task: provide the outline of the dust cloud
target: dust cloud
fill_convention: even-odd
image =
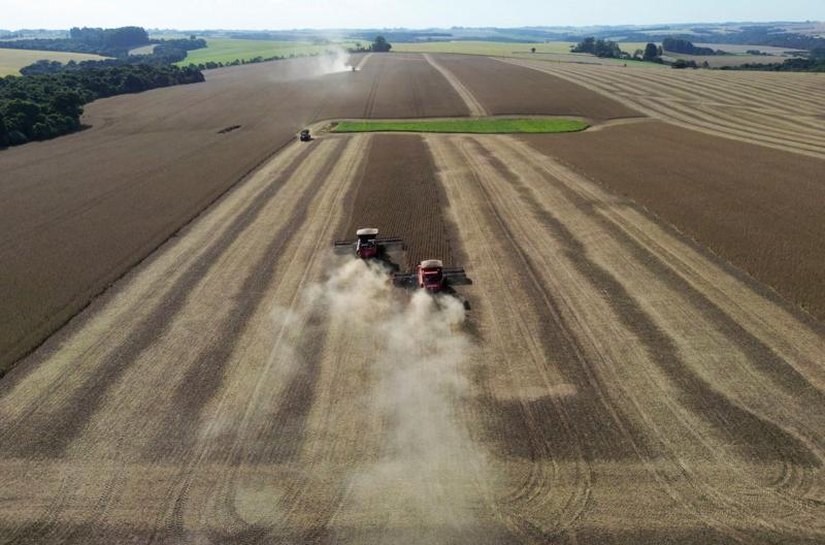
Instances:
[[[273,63],[273,70],[270,75],[271,81],[291,81],[316,78],[332,74],[352,71],[349,52],[339,47],[331,47],[322,54],[305,57],[298,57]]]
[[[388,530],[421,525],[431,528],[448,528],[455,531],[477,525],[473,512],[481,500],[479,486],[486,480],[484,456],[474,445],[459,413],[469,386],[463,372],[473,349],[469,336],[460,329],[466,315],[463,304],[451,296],[433,296],[422,291],[409,293],[392,286],[386,271],[376,264],[350,259],[336,267],[326,281],[309,289],[306,298],[307,308],[324,309],[331,327],[342,326],[357,345],[373,347],[367,351],[372,376],[361,393],[366,412],[381,415],[384,425],[376,442],[381,452],[369,462],[355,466],[346,480],[350,493],[345,510],[384,521]],[[397,543],[400,535],[392,535],[393,540]]]

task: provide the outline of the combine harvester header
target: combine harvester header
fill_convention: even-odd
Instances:
[[[344,255],[354,251],[357,257],[363,259],[380,258],[386,254],[389,250],[404,248],[404,244],[402,239],[397,237],[388,237],[378,238],[379,230],[376,228],[361,228],[356,231],[356,240],[343,240],[335,241],[333,245],[336,254]]]
[[[442,260],[428,259],[418,264],[414,272],[404,273],[397,273],[393,275],[393,284],[399,287],[416,287],[432,293],[437,293],[447,290],[454,285],[470,284],[471,282],[467,277],[463,267],[454,267],[444,268]]]

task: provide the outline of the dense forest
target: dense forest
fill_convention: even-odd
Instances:
[[[609,40],[597,39],[594,37],[587,37],[576,45],[571,48],[571,52],[578,53],[589,53],[601,58],[621,58],[625,56],[617,43]]]
[[[691,42],[685,39],[670,37],[668,37],[663,40],[662,44],[663,50],[673,52],[692,55],[710,56],[720,54],[725,54],[725,51],[715,51],[714,49],[705,47],[697,47]]]
[[[0,48],[40,50],[87,53],[115,57],[127,55],[130,49],[151,43],[148,34],[142,27],[124,27],[111,29],[93,28],[80,28],[74,27],[69,32],[69,38],[61,39],[23,39],[0,42]]]
[[[75,28],[69,31],[70,38],[46,39],[37,38],[0,41],[0,48],[52,51],[86,53],[118,58],[129,61],[129,50],[147,45],[157,44],[153,54],[135,62],[159,62],[163,63],[178,62],[186,57],[187,51],[206,47],[206,41],[192,37],[188,39],[158,40],[151,40],[145,29],[138,27],[124,27],[113,29],[91,28]]]
[[[150,55],[128,55],[130,49],[151,43],[147,32],[139,27],[125,27],[114,29],[87,28],[71,28],[70,38],[48,39],[25,39],[9,42],[0,42],[0,48],[10,44],[15,48],[96,53],[115,57],[110,59],[62,63],[55,61],[41,60],[20,70],[22,77],[10,76],[0,79],[0,147],[23,144],[30,141],[48,139],[79,130],[83,105],[96,99],[120,94],[133,93],[160,87],[204,81],[204,76],[196,67],[180,68],[171,64],[185,58],[188,50],[206,47],[205,40],[195,38],[159,41]]]
[[[80,69],[66,69],[56,73],[0,78],[0,146],[18,145],[35,140],[44,140],[79,130],[83,105],[96,99],[126,93],[133,93],[160,87],[205,81],[201,71],[191,67],[181,68],[172,65],[144,64],[131,65],[124,64],[115,66],[105,65]]]
[[[726,67],[722,67],[723,70],[752,70],[771,71],[814,72],[825,72],[825,46],[813,49],[809,54],[808,57],[802,58],[797,57],[788,59],[781,63],[765,64],[753,64],[749,63],[738,66]]]

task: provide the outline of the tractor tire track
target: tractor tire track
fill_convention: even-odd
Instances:
[[[641,314],[632,312],[631,298],[628,294],[622,295],[620,291],[615,291],[621,289],[618,284],[614,282],[614,286],[610,290],[615,294],[610,298],[613,304],[618,305],[621,310],[619,314],[626,323],[626,326],[632,329],[639,327],[648,318],[643,318]],[[726,403],[720,395],[712,392],[705,387],[700,385],[698,377],[690,379],[687,383],[684,382],[687,377],[680,372],[678,375],[673,375],[673,379],[678,381],[683,387],[687,386],[689,391],[704,391],[702,397],[708,400],[715,400],[711,406],[722,406]],[[662,357],[662,347],[671,342],[665,337],[650,337],[651,333],[658,331],[654,326],[636,330],[641,340],[647,338],[653,343],[650,348],[658,361],[663,363],[677,356],[674,355],[670,358]],[[509,145],[499,146],[498,144],[499,138],[496,141],[487,143],[486,147],[494,153],[508,149],[510,153],[515,153],[520,157],[516,160],[508,161],[510,165],[529,165],[531,158],[526,154],[521,153],[517,151],[520,145],[515,142],[510,142]],[[805,467],[813,463],[815,468],[818,464],[817,457],[811,458],[805,447],[798,446],[797,451],[803,453],[801,458],[797,458],[793,450],[785,452],[784,456],[790,456],[791,465]],[[769,427],[759,434],[755,434],[755,437],[759,437],[758,442],[767,441],[769,437],[775,437],[777,432],[780,436],[774,440],[774,444],[778,445],[793,444],[796,439],[790,439],[791,436],[782,437],[785,432],[781,432],[778,428],[771,428]],[[737,418],[753,418],[743,413],[733,405],[728,405],[726,412],[721,413],[725,418],[717,424],[718,429],[724,432],[726,426],[733,427],[735,432],[736,426],[730,423],[731,415],[740,414]],[[543,178],[546,180],[554,179],[546,173],[542,176],[540,172],[536,170],[528,170],[526,166],[520,169],[524,180],[539,180]],[[697,414],[712,418],[714,413],[708,411],[706,405],[702,404],[695,406],[693,410]],[[753,522],[763,525],[772,532],[778,524],[779,528],[784,525],[778,521],[768,522],[754,520]],[[549,205],[544,205],[543,209],[546,216],[546,210],[560,210],[559,203],[559,198],[554,198]],[[580,232],[589,233],[594,231],[594,229],[581,226],[577,226],[575,231]],[[606,277],[602,276],[599,281],[602,286],[609,285],[612,281],[608,282]],[[566,234],[563,238],[567,240],[573,240],[574,238],[571,232]],[[576,255],[580,255],[585,250],[582,248],[572,252]],[[728,504],[729,500],[720,496],[720,500]],[[649,280],[645,285],[650,290],[651,281]],[[593,276],[595,271],[591,269],[587,274]],[[768,425],[768,422],[763,420],[760,426]],[[743,510],[743,514],[747,515],[747,510]],[[677,326],[673,331],[680,331]],[[743,437],[743,441],[747,442],[749,440]],[[615,262],[611,268],[615,268],[616,264]],[[671,372],[676,370],[678,368],[672,368]],[[599,274],[594,276],[599,279]],[[792,526],[797,531],[798,527]],[[539,189],[533,189],[538,193]],[[588,254],[594,250],[588,250]],[[816,425],[812,424],[814,430]],[[545,183],[540,187],[545,187]],[[547,190],[543,192],[547,195]],[[678,411],[679,407],[674,407]],[[591,196],[591,202],[594,200]],[[608,206],[607,209],[613,209]],[[670,349],[674,350],[675,346]],[[704,320],[700,319],[700,323]],[[534,188],[539,187],[534,185]]]

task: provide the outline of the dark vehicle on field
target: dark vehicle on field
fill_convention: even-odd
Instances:
[[[354,251],[356,256],[363,259],[381,258],[388,250],[395,249],[403,249],[403,242],[401,238],[395,237],[388,237],[378,238],[379,230],[376,228],[361,228],[356,231],[357,240],[342,240],[334,242],[334,251],[338,254],[346,254]]]
[[[312,140],[311,134],[309,129],[305,129],[300,132],[299,139],[302,142],[308,142]]]

